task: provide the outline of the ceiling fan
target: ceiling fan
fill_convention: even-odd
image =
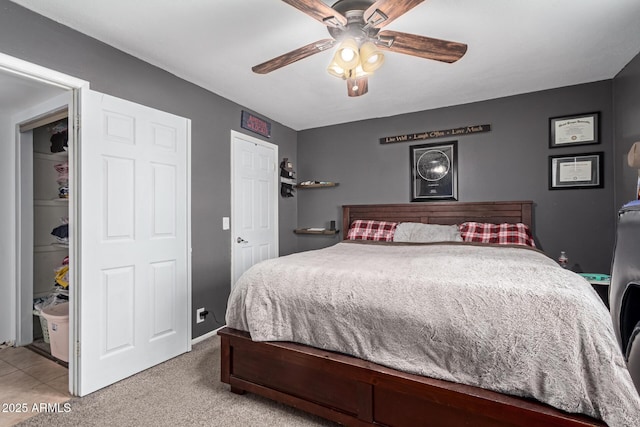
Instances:
[[[381,29],[425,0],[339,0],[330,7],[321,0],[282,0],[327,26],[328,31],[332,38],[322,39],[252,67],[255,73],[266,74],[320,52],[327,50],[340,43],[339,47],[327,71],[331,74],[347,81],[348,96],[359,96],[368,92],[368,78],[384,61],[383,51],[395,52],[438,61],[453,63],[459,59],[466,53],[467,45],[460,43],[411,34]]]

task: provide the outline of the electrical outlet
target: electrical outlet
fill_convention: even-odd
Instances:
[[[196,323],[201,323],[205,321],[205,316],[206,316],[205,312],[205,308],[198,308],[196,312]]]

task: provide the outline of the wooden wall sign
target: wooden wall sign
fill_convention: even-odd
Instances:
[[[491,130],[491,125],[487,124],[479,125],[467,126],[458,128],[442,130],[427,131],[419,133],[385,137],[380,139],[380,144],[386,144],[430,139],[444,137],[458,136],[477,133],[487,132]]]
[[[257,117],[248,112],[243,110],[241,118],[241,127],[268,138],[270,138],[271,123]]]

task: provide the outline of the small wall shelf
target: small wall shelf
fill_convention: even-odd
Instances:
[[[316,188],[330,187],[334,187],[339,185],[339,183],[331,182],[325,182],[327,183],[307,184],[299,184],[295,186],[295,187],[299,189]]]
[[[295,228],[294,233],[299,234],[306,234],[325,235],[334,235],[340,232],[339,231],[339,230],[316,229],[310,228],[302,228],[300,229],[296,229]]]

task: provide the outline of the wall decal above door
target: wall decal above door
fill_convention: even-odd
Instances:
[[[241,127],[248,130],[258,134],[267,138],[271,138],[271,123],[256,116],[248,112],[243,110],[241,114]]]

